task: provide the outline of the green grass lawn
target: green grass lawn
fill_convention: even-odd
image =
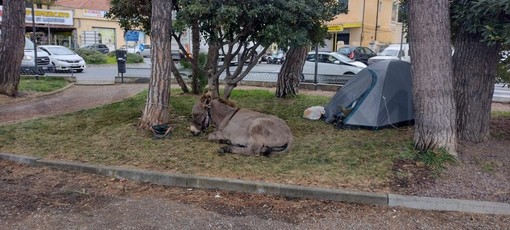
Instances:
[[[64,78],[58,77],[39,77],[39,79],[37,79],[33,77],[22,77],[20,81],[18,90],[24,92],[49,92],[57,90],[63,88],[69,84],[70,84],[69,81]]]
[[[233,155],[219,156],[216,152],[221,145],[207,141],[206,136],[194,137],[188,130],[192,106],[198,98],[173,91],[171,98],[171,124],[174,129],[169,139],[153,139],[149,132],[137,130],[136,124],[144,105],[146,93],[142,93],[133,98],[117,103],[94,109],[6,126],[0,126],[0,151],[48,158],[122,166],[128,166],[170,172],[263,181],[269,182],[340,188],[350,188],[360,190],[384,190],[392,174],[391,168],[395,159],[412,156],[412,128],[372,130],[340,130],[322,121],[312,121],[301,118],[303,111],[310,106],[327,104],[329,97],[301,95],[291,99],[275,99],[273,93],[266,90],[235,90],[231,98],[238,106],[278,116],[288,122],[295,140],[290,152],[270,157],[248,157]]]

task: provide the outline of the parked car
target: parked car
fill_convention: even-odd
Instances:
[[[52,64],[55,66],[55,70],[66,70],[70,71],[74,70],[77,72],[83,72],[86,67],[86,64],[83,58],[68,48],[63,46],[53,45],[42,45],[38,47],[44,51],[48,54]]]
[[[106,54],[110,52],[109,48],[104,44],[89,44],[91,45],[87,45],[82,48],[84,48],[98,51],[104,54]]]
[[[183,53],[179,50],[171,50],[171,56],[173,61],[181,61],[179,60],[184,59],[184,57]]]
[[[392,59],[399,59],[399,58],[404,61],[410,62],[411,61],[409,51],[409,44],[392,44],[387,47],[377,56],[370,58],[369,57],[368,63],[369,65],[378,61]]]
[[[39,46],[37,46],[37,51],[34,50],[34,43],[29,39],[25,37],[24,55],[22,61],[21,70],[23,74],[43,74],[47,71],[51,71],[52,67],[53,67],[50,62],[50,58],[48,54],[41,50]],[[35,56],[37,52],[37,61],[38,69],[35,68]]]
[[[140,44],[136,46],[128,46],[126,49],[126,45],[122,45],[120,49],[122,50],[126,50],[128,54],[129,53],[132,53],[137,54],[143,57],[150,57],[151,53],[151,45]]]
[[[266,62],[269,64],[283,64],[285,60],[285,53],[283,51],[279,51],[279,52],[273,54],[267,57]]]
[[[342,46],[338,51],[338,53],[346,56],[352,60],[363,62],[364,64],[368,64],[368,59],[377,55],[374,51],[367,47],[357,46]]]
[[[304,80],[306,80],[306,76],[310,76],[314,74],[315,70],[315,60],[317,59],[318,64],[317,73],[319,75],[329,76],[350,75],[354,75],[367,66],[361,62],[352,60],[345,56],[341,54],[334,52],[318,52],[318,58],[316,58],[315,52],[308,52],[305,63],[303,69]]]

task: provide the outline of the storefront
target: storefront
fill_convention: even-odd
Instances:
[[[61,45],[69,47],[72,47],[75,39],[72,32],[76,30],[73,23],[73,11],[67,10],[34,9],[35,24],[32,16],[32,12],[31,8],[26,8],[26,15],[25,19],[26,27],[26,36],[32,38],[35,34],[37,44],[42,45],[46,45],[50,44],[55,45]],[[0,5],[0,21],[2,20],[1,16],[3,13],[3,7]]]

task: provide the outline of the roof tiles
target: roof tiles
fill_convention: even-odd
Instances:
[[[75,9],[86,9],[97,10],[108,11],[110,8],[110,0],[56,0],[55,5],[72,8]]]

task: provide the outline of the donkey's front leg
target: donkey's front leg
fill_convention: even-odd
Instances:
[[[228,145],[230,146],[225,146],[219,149],[218,152],[221,153],[230,153],[248,156],[258,156],[260,155],[262,146],[260,145],[250,145],[246,146],[240,145]]]
[[[226,140],[226,139],[223,134],[219,131],[214,131],[208,135],[208,140],[213,141],[217,141]]]

